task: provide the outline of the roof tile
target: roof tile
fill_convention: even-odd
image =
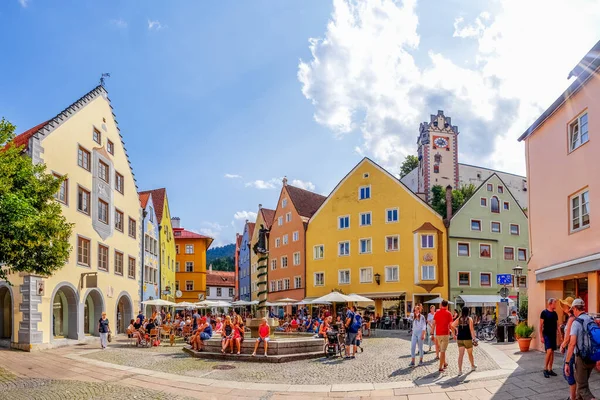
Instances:
[[[164,204],[166,196],[166,188],[160,188],[158,189],[144,191],[140,192],[140,200],[142,195],[148,194],[152,194],[152,198],[154,206],[157,219],[161,225],[163,224],[162,219],[164,207]],[[145,208],[145,205],[142,206]]]
[[[235,272],[217,271],[212,271],[208,270],[206,274],[206,285],[214,287],[235,287]]]
[[[285,185],[291,200],[299,215],[303,217],[310,218],[319,208],[328,197],[289,185]]]

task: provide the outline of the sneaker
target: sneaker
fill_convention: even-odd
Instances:
[[[461,376],[463,374],[462,371],[460,371],[459,369],[458,374],[457,376]]]
[[[477,365],[475,364],[474,365],[473,364],[471,368],[474,372],[477,368]]]
[[[545,370],[544,369],[543,374],[545,378],[549,378],[549,374],[547,370]]]
[[[411,361],[412,362],[408,365],[412,368],[416,367],[415,366],[415,363]]]
[[[553,376],[557,376],[557,375],[554,371],[550,370],[546,371],[548,372],[548,375]]]

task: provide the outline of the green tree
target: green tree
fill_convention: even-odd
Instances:
[[[452,190],[452,210],[453,214],[457,212],[459,208],[473,196],[477,188],[472,184],[464,185],[457,189]],[[437,212],[445,218],[447,217],[446,200],[446,189],[439,185],[432,186],[432,195],[431,206]]]
[[[400,178],[402,178],[405,176],[413,170],[418,167],[418,159],[416,156],[412,155],[408,155],[405,159],[401,166],[400,173]]]
[[[21,272],[44,275],[49,275],[64,266],[68,260],[71,249],[69,242],[72,230],[72,224],[68,223],[62,213],[61,207],[54,197],[66,177],[58,178],[46,172],[45,164],[34,165],[30,158],[22,155],[22,149],[15,147],[12,141],[14,137],[15,126],[3,118],[0,121],[0,265],[4,266],[0,271],[0,279],[8,280],[8,273]]]

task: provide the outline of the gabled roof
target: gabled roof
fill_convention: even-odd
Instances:
[[[249,222],[247,223],[248,227],[248,237],[251,238],[252,238],[254,232],[255,226],[256,224],[252,222]]]
[[[588,80],[593,77],[598,75],[597,72],[600,68],[600,41],[598,41],[570,72],[567,79],[576,76],[575,80],[535,121],[517,140],[522,141],[531,135],[572,96],[579,91]]]
[[[208,241],[207,247],[207,251],[210,246],[214,239],[210,237],[193,232],[186,230],[183,228],[173,228],[173,235],[175,239],[175,240],[182,239],[204,239]]]
[[[235,287],[235,272],[217,271],[206,271],[206,285],[213,287]]]
[[[241,235],[237,233],[236,234],[236,245],[239,250],[240,245],[241,246],[243,235]]]
[[[27,150],[29,145],[29,140],[32,136],[46,125],[50,121],[46,121],[16,136],[12,141],[12,142],[16,147],[25,146],[24,149]],[[10,143],[6,145],[8,146],[10,144]]]
[[[151,193],[149,192],[140,192],[139,195],[139,197],[141,205],[142,208],[145,209],[147,205],[149,199],[151,195]]]
[[[423,231],[434,231],[441,232],[440,230],[430,223],[429,222],[425,222],[425,223],[415,230],[414,229],[413,233]]]
[[[296,210],[301,217],[310,218],[319,208],[325,201],[327,197],[299,188],[290,185],[286,185],[287,192]]]
[[[275,210],[263,208],[261,208],[260,211],[261,212],[263,217],[263,221],[265,222],[265,228],[270,229],[272,225],[274,218],[275,214]]]
[[[154,205],[155,211],[159,224],[162,224],[162,219],[166,194],[166,188],[160,188],[158,189],[144,191],[140,192],[140,200],[142,195],[148,194],[152,194],[152,200]]]

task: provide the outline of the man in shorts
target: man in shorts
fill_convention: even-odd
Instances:
[[[452,315],[448,310],[448,300],[442,300],[441,307],[435,314],[433,320],[433,328],[434,328],[438,345],[440,354],[439,367],[439,373],[444,372],[448,365],[446,361],[446,355],[445,355],[448,345],[452,329],[451,326],[453,319]]]
[[[557,376],[557,374],[552,371],[552,367],[554,359],[554,353],[557,348],[557,337],[559,332],[558,321],[558,316],[555,310],[556,308],[556,300],[553,298],[549,298],[547,304],[547,308],[542,311],[540,317],[540,331],[542,332],[541,341],[543,343],[546,354],[543,374],[545,378],[549,378],[551,376]]]
[[[345,346],[346,358],[355,358],[356,353],[357,349],[356,341],[358,330],[353,327],[353,323],[355,318],[356,307],[352,306],[348,308],[346,313],[345,326],[346,337],[345,338]],[[354,349],[351,357],[350,352],[351,347]]]

